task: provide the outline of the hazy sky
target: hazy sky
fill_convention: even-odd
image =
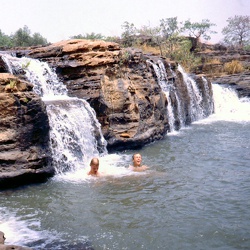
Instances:
[[[133,24],[138,28],[144,25],[149,25],[152,27],[159,26],[161,19],[169,18],[178,16],[178,21],[184,21],[189,19],[193,22],[200,22],[204,19],[208,19],[217,26],[213,28],[218,34],[212,36],[211,42],[218,42],[222,39],[221,31],[227,24],[226,20],[235,15],[250,15],[250,0],[0,0],[0,28],[3,33],[10,35],[26,24],[32,33],[38,32],[50,42],[55,42],[67,39],[71,36],[81,34],[92,33],[100,33],[105,36],[120,36],[122,31],[121,26],[126,21]]]

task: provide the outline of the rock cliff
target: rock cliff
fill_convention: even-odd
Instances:
[[[32,92],[32,87],[30,83],[8,73],[0,73],[0,167],[0,188],[19,186],[21,184],[42,181],[53,174],[53,170],[50,166],[50,154],[48,148],[49,129],[48,120],[44,105],[39,97]]]
[[[168,128],[167,111],[166,107],[167,101],[158,84],[157,79],[153,71],[146,63],[147,57],[137,50],[122,50],[118,44],[99,41],[75,40],[70,40],[53,44],[48,47],[38,48],[29,52],[28,56],[42,60],[47,61],[52,67],[56,68],[56,72],[67,86],[69,95],[86,99],[95,110],[98,119],[101,124],[103,134],[108,143],[108,150],[138,147],[155,140],[163,138]]]
[[[218,44],[212,45],[202,44],[200,52],[196,53],[196,55],[202,57],[203,64],[194,69],[193,72],[196,74],[204,74],[213,82],[221,84],[228,84],[238,92],[239,97],[250,97],[250,50],[237,49],[223,46]],[[241,72],[235,73],[229,73],[225,71],[225,63],[236,62],[243,66]],[[231,70],[234,71],[234,69]]]

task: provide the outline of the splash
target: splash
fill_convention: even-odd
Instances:
[[[215,110],[214,119],[221,120],[229,121],[248,122],[250,121],[250,99],[246,97],[242,98],[239,98],[236,92],[236,91],[231,88],[224,86],[219,85],[217,84],[213,84],[214,102],[215,106]]]

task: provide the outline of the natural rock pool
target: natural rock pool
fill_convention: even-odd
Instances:
[[[131,161],[131,156],[136,151],[127,151],[117,154],[109,154],[100,158],[100,170],[104,176],[97,178],[87,176],[88,162],[83,163],[83,167],[72,172],[57,175],[46,183],[37,185],[32,185],[14,190],[0,191],[0,231],[4,231],[6,238],[6,244],[26,245],[36,249],[157,249],[247,249],[250,245],[250,209],[250,158],[249,154],[250,146],[250,104],[248,99],[236,101],[231,99],[224,99],[225,95],[220,95],[221,87],[214,85],[216,112],[208,118],[194,123],[190,126],[167,135],[165,139],[148,145],[139,151],[142,155],[144,163],[148,165],[151,169],[140,173],[130,172],[127,168]]]

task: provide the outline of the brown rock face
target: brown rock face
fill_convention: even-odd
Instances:
[[[209,45],[203,44],[202,51],[198,52],[197,55],[202,57],[203,64],[192,70],[196,74],[206,74],[210,81],[220,84],[228,84],[237,91],[239,97],[250,97],[250,50],[237,49],[228,47],[218,44],[213,45]],[[225,63],[232,63],[233,61],[237,63],[243,67],[242,72],[234,72],[229,73],[225,71]],[[230,69],[233,71],[238,68],[235,68]]]
[[[167,101],[159,86],[154,71],[145,63],[148,58],[140,52],[135,50],[121,50],[118,44],[99,41],[92,42],[87,40],[71,40],[53,44],[50,46],[37,49],[31,51],[28,56],[42,60],[47,61],[51,66],[56,68],[56,72],[67,86],[69,95],[86,99],[95,110],[105,138],[107,140],[109,149],[121,149],[139,147],[149,142],[163,138],[168,128],[167,111],[166,107]]]
[[[40,181],[53,174],[53,169],[50,168],[50,153],[48,148],[49,136],[49,125],[45,107],[40,98],[33,93],[31,84],[7,73],[0,73],[0,188],[12,187],[13,186]]]

